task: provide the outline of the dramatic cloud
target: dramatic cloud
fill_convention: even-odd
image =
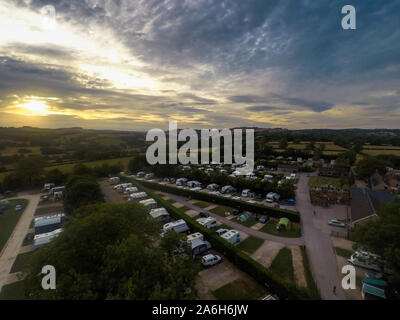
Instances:
[[[357,30],[341,29],[341,9],[347,1],[212,0],[0,0],[0,125],[35,125],[48,127],[71,126],[140,130],[155,127],[166,127],[168,120],[177,120],[184,127],[223,127],[246,126],[302,128],[329,127],[400,127],[400,97],[398,84],[400,80],[400,2],[391,0],[352,0],[357,12]],[[55,7],[56,23],[42,12],[50,5]]]

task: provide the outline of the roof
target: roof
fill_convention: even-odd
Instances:
[[[386,299],[385,290],[369,284],[363,283],[362,290],[363,292],[373,296],[378,297],[384,299]]]
[[[367,277],[363,279],[363,283],[377,287],[384,288],[388,286],[388,283],[386,281],[370,277]]]
[[[383,205],[393,200],[395,196],[391,194],[385,192],[367,189],[365,188],[350,188],[351,206],[351,219],[353,223],[360,221],[372,216],[376,215]]]

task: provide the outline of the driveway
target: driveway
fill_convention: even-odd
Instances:
[[[2,287],[7,283],[10,271],[17,255],[19,254],[23,241],[25,237],[28,232],[30,224],[34,216],[35,211],[38,205],[40,197],[40,194],[32,195],[22,195],[24,196],[14,198],[14,199],[21,198],[25,199],[29,201],[27,206],[19,220],[5,246],[0,254],[0,292]]]
[[[297,210],[301,213],[301,224],[305,244],[313,275],[319,289],[322,299],[333,300],[344,300],[345,296],[341,284],[341,280],[337,266],[336,257],[333,248],[329,230],[325,226],[328,219],[323,214],[324,210],[319,207],[311,205],[309,194],[308,179],[304,174],[300,174],[299,177],[298,187],[296,193]],[[329,217],[335,214],[336,209],[338,215],[343,214],[343,206],[334,206],[326,212],[330,212]],[[333,286],[336,286],[336,296],[333,292]],[[316,216],[313,215],[313,209],[317,212]]]

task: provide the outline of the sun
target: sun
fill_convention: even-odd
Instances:
[[[17,106],[19,108],[25,109],[24,112],[25,115],[38,116],[48,115],[52,113],[52,112],[48,110],[48,107],[44,101],[31,100]]]

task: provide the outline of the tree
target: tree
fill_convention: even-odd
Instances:
[[[101,190],[99,185],[96,180],[93,176],[86,175],[82,176],[74,175],[69,178],[67,182],[63,197],[64,199],[64,208],[67,214],[71,214],[76,209],[84,205],[100,202],[104,202],[104,197]]]
[[[31,298],[38,299],[190,299],[195,298],[195,280],[200,266],[193,261],[190,250],[186,242],[185,236],[172,232],[168,233],[164,238],[160,237],[161,225],[153,220],[149,219],[148,211],[138,203],[125,203],[123,204],[99,204],[82,207],[76,210],[76,214],[67,225],[63,233],[49,244],[39,249],[34,255],[31,263],[25,271],[27,275],[26,282],[26,291]],[[53,265],[57,272],[57,290],[43,290],[41,286],[41,270],[44,265]]]
[[[56,168],[46,172],[46,179],[48,182],[55,183],[56,185],[64,183],[66,178],[66,175],[61,172],[58,168]]]
[[[44,172],[45,162],[43,157],[39,156],[30,156],[32,157],[23,158],[17,162],[15,171],[17,176],[22,182],[23,186],[29,186],[27,187],[35,186],[39,185],[42,181],[44,176]]]
[[[131,172],[136,172],[141,170],[147,167],[148,165],[146,158],[144,154],[138,154],[135,156],[129,161],[128,168]]]
[[[357,227],[354,235],[357,245],[382,257],[386,267],[392,274],[389,278],[392,285],[398,290],[400,290],[400,199],[398,198],[386,205],[380,210],[377,218],[368,220],[363,224]]]
[[[382,174],[385,172],[385,167],[390,164],[386,161],[379,158],[368,156],[358,162],[356,169],[356,171],[357,175],[363,178],[368,178],[377,171]]]
[[[286,138],[282,138],[279,143],[279,148],[282,149],[286,149],[288,146],[288,142]]]

